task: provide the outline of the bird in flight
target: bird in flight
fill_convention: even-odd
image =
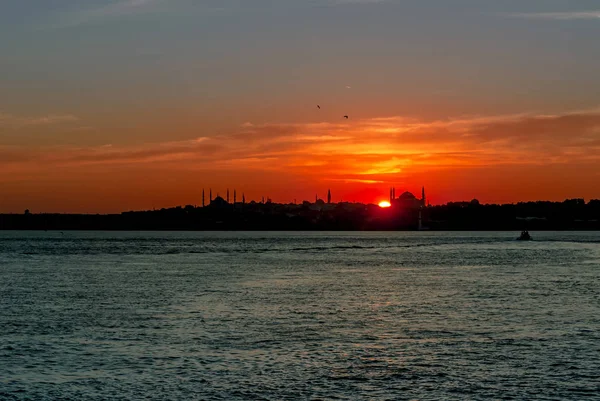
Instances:
[[[348,115],[344,115],[344,118],[347,119],[350,117]]]
[[[320,109],[321,109],[320,105],[317,105],[317,108]]]

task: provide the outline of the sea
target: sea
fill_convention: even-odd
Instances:
[[[567,400],[600,399],[600,232],[532,232],[533,241],[516,241],[516,232],[4,232],[0,232],[0,400]]]

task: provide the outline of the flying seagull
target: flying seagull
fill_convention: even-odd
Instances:
[[[344,118],[347,119],[349,118],[348,115],[344,115]]]

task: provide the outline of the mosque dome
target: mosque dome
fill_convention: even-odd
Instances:
[[[222,207],[228,205],[227,201],[221,197],[219,196],[216,197],[216,198],[212,200],[210,204],[211,206]]]
[[[399,199],[404,200],[415,200],[416,198],[413,194],[407,191],[400,195]]]

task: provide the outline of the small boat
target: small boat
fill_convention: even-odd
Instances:
[[[520,236],[516,239],[518,240],[525,241],[532,240],[531,236],[530,235],[527,230],[523,230],[525,231],[522,231]]]

